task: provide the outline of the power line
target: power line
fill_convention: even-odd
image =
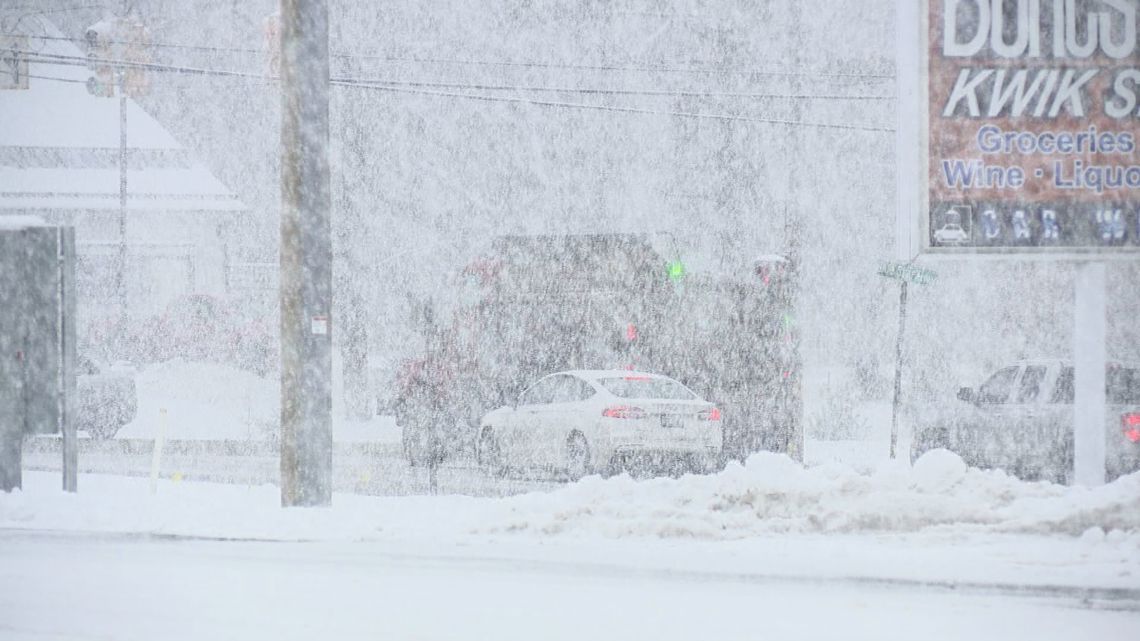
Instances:
[[[844,78],[864,78],[888,80],[895,78],[894,74],[884,73],[871,73],[837,72],[818,70],[778,70],[756,69],[744,67],[679,67],[663,65],[632,65],[628,66],[614,65],[586,65],[563,63],[524,61],[496,61],[492,60],[386,56],[378,55],[337,53],[333,57],[392,62],[408,62],[438,64],[451,64],[471,66],[488,66],[567,69],[594,71],[605,71],[706,74],[711,75],[733,73],[744,75],[796,76]]]
[[[893,73],[841,72],[813,69],[759,69],[744,67],[711,66],[707,67],[656,65],[593,65],[532,61],[514,61],[405,56],[350,53],[341,51],[330,54],[334,58],[348,60],[363,60],[400,63],[445,64],[472,66],[539,68],[594,71],[672,73],[718,75],[731,74],[786,77],[816,77],[889,80],[895,77]],[[110,41],[110,44],[203,51],[222,53],[236,53],[266,55],[265,49],[150,42]],[[83,40],[62,36],[32,35],[28,37],[46,40],[66,41],[81,44]]]
[[[809,94],[789,94],[757,92],[728,92],[677,90],[622,89],[482,84],[437,82],[432,81],[350,78],[359,84],[435,89],[459,89],[477,91],[495,91],[561,93],[575,93],[587,95],[630,95],[672,97],[783,99],[824,100],[882,101],[894,100],[894,96],[876,95]],[[224,75],[268,78],[262,75],[236,71],[218,70],[119,60],[89,58],[59,54],[34,54],[61,60],[72,60],[102,64],[110,66],[144,66],[149,69],[167,70],[206,75]]]
[[[151,48],[168,48],[172,49],[205,51],[223,53],[244,53],[265,55],[266,51],[262,49],[225,47],[214,46],[131,41],[109,40],[107,44]],[[16,35],[26,35],[30,38],[48,41],[62,41],[80,45],[85,44],[83,39],[64,36],[32,35],[25,34],[3,34],[7,36]]]
[[[82,66],[99,65],[121,69],[137,69],[193,75],[204,75],[228,77],[237,77],[270,81],[278,78],[254,73],[230,70],[190,67],[138,61],[133,61],[35,52],[13,49],[14,53],[27,56],[28,63],[45,64],[53,64],[65,66]]]
[[[479,101],[516,103],[540,106],[587,109],[613,112],[716,120],[818,128],[852,130],[872,132],[893,132],[894,128],[875,127],[856,125],[848,125],[761,118],[728,114],[713,114],[697,112],[659,111],[637,108],[537,100],[530,99],[447,92],[441,92],[362,84],[333,80],[332,84],[368,88],[401,93],[446,97],[462,98]]]
[[[352,78],[331,78],[330,85],[354,87],[399,93],[458,98],[478,101],[529,104],[538,106],[594,110],[610,112],[665,116],[805,127],[876,132],[894,132],[892,128],[762,118],[729,114],[711,114],[699,112],[660,111],[631,107],[622,107],[581,103],[539,100],[525,98],[454,92],[447,92],[368,83]],[[209,75],[253,79],[263,81],[277,81],[275,77],[238,71],[173,66],[162,64],[70,56],[59,54],[30,54],[46,60],[32,58],[29,62],[78,66],[99,64],[120,68],[132,68],[197,75]],[[26,55],[30,52],[15,51]]]
[[[67,83],[87,84],[85,80],[80,80],[39,75],[31,74],[22,74],[22,77],[44,80],[55,81]]]
[[[866,100],[870,101],[883,100],[893,100],[894,96],[878,95],[804,94],[793,94],[741,92],[727,92],[675,90],[621,89],[571,87],[523,86],[396,80],[359,78],[359,82],[364,83],[436,89],[462,89],[486,91],[535,92],[552,93],[576,93],[592,95],[627,95],[677,97],[716,97],[739,98],[775,99]]]

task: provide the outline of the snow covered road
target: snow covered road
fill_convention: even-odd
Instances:
[[[82,474],[79,494],[60,493],[57,473],[28,472],[23,490],[0,498],[0,639],[467,639],[886,639],[1136,639],[1140,625],[1140,474],[1094,489],[1021,482],[1003,474],[969,469],[951,453],[939,450],[910,466],[890,466],[865,474],[833,464],[805,468],[784,457],[760,454],[715,475],[641,481],[591,477],[555,490],[501,498],[462,495],[374,496],[338,493],[328,508],[282,509],[277,487],[160,480],[154,493],[145,478]]]
[[[670,570],[665,559],[650,564],[598,562],[583,547],[575,557],[565,548],[545,560],[493,556],[495,547],[412,553],[382,542],[253,542],[7,531],[0,534],[0,579],[7,588],[0,594],[0,637],[13,640],[294,639],[656,639],[843,639],[851,641],[970,639],[1096,640],[1134,639],[1140,623],[1137,600],[1107,591],[1091,598],[1079,591],[1025,593],[997,588],[957,587],[907,582],[782,577],[738,572]]]

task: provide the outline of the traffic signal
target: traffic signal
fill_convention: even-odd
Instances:
[[[111,18],[99,21],[88,28],[84,37],[87,48],[88,66],[95,74],[87,80],[87,92],[100,97],[113,97],[117,94],[116,87],[120,86],[125,94],[136,98],[146,94],[149,89],[149,76],[144,65],[150,62],[149,53],[149,35],[144,25],[136,19],[120,18]]]
[[[766,256],[756,259],[753,264],[753,275],[759,280],[760,284],[766,287],[771,287],[782,284],[786,277],[788,266],[788,260],[782,256],[775,255],[771,256]]]
[[[95,74],[87,80],[87,91],[93,95],[101,97],[114,97],[116,81],[114,70],[108,61],[114,56],[113,45],[116,34],[117,21],[107,19],[96,23],[88,28],[85,32],[85,41],[87,49],[88,66]]]
[[[667,265],[667,274],[669,279],[674,283],[678,283],[683,279],[686,274],[686,269],[684,264],[680,259],[671,261]]]

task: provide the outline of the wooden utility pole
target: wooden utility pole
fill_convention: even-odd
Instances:
[[[781,422],[784,435],[784,452],[792,459],[803,463],[805,448],[802,389],[803,369],[800,315],[800,281],[803,275],[803,256],[802,243],[804,219],[809,213],[802,200],[799,163],[802,157],[803,138],[798,124],[787,128],[790,153],[788,165],[788,200],[791,204],[790,211],[786,210],[785,237],[788,266],[783,305],[786,314],[785,323],[789,338],[786,349],[783,379]],[[791,44],[788,63],[794,73],[801,70],[803,59],[802,11],[798,2],[791,2],[789,6]],[[791,120],[798,123],[803,117],[803,106],[799,99],[791,100]],[[793,94],[803,94],[801,76],[791,75]]]
[[[328,14],[326,0],[281,0],[282,186],[280,296],[281,332],[281,489],[283,506],[328,506],[331,502],[332,450],[331,411],[331,367],[332,239],[330,219],[331,201],[327,152],[329,139],[329,85]]]

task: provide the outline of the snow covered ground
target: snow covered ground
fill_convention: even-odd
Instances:
[[[1134,639],[1140,616],[1116,600],[1062,593],[1026,594],[1004,590],[851,580],[789,579],[750,573],[764,566],[744,557],[730,564],[728,555],[682,555],[669,546],[653,545],[654,555],[615,560],[613,550],[589,554],[581,548],[529,549],[500,557],[504,547],[414,552],[386,543],[284,543],[189,541],[66,535],[46,537],[0,532],[0,581],[20,589],[0,591],[0,636],[15,641],[51,639],[181,640],[216,639],[417,639],[494,640],[715,639],[841,639],[848,641],[1007,639],[1112,641]],[[676,558],[720,561],[719,567],[679,570]]]
[[[0,496],[0,581],[22,589],[0,591],[0,639],[24,639],[341,638],[508,639],[704,638],[859,639],[1135,639],[1140,627],[1140,472],[1095,489],[1020,482],[998,471],[969,470],[952,452],[933,451],[912,466],[888,459],[883,406],[856,407],[870,426],[858,439],[811,438],[806,444],[807,468],[779,455],[760,454],[715,475],[645,480],[591,478],[547,491],[500,498],[453,495],[372,496],[338,492],[330,509],[281,509],[278,488],[251,479],[272,478],[275,470],[231,485],[161,479],[154,494],[146,478],[84,474],[77,495],[60,493],[58,472],[26,472],[23,491]],[[167,439],[265,440],[276,409],[273,383],[212,365],[172,363],[150,367],[139,375],[139,417],[119,436],[153,439],[160,407],[167,409]],[[398,440],[398,429],[386,419],[334,425],[336,441]],[[400,475],[405,482],[411,470],[362,459],[353,475]]]
[[[134,439],[154,439],[163,428],[161,411],[165,410],[166,440],[213,440],[258,441],[272,440],[279,418],[280,387],[276,378],[264,378],[230,365],[174,360],[147,366],[135,377],[138,402],[137,417],[117,433],[117,438]],[[378,416],[368,421],[349,421],[334,412],[334,439],[338,442],[378,441],[392,443],[399,442],[399,430],[391,416]]]
[[[674,545],[750,549],[757,540],[779,541],[781,548],[828,540],[893,540],[954,549],[959,542],[982,540],[1001,542],[999,557],[1010,556],[1017,570],[1000,576],[1001,581],[1050,583],[1065,575],[1065,583],[1140,587],[1140,473],[1096,489],[1021,482],[999,473],[967,469],[954,454],[938,450],[919,460],[913,470],[901,466],[865,476],[834,465],[806,469],[779,455],[758,455],[717,475],[636,481],[624,476],[606,480],[594,477],[558,490],[497,499],[450,496],[375,497],[338,493],[330,509],[282,510],[276,486],[244,486],[164,481],[152,495],[147,480],[93,475],[83,476],[79,495],[59,493],[57,475],[29,472],[24,491],[0,497],[0,527],[10,529],[286,541],[398,541],[449,545],[496,541],[562,543],[593,549],[597,541],[654,541]],[[861,568],[876,577],[898,571],[911,578],[983,581],[995,570],[981,567],[976,575],[936,554],[930,555],[938,570],[924,575],[921,563],[898,562]],[[1054,546],[1045,554],[1038,545]]]
[[[22,589],[0,591],[0,637],[13,639],[310,638],[318,632],[326,638],[523,639],[604,638],[827,639],[1133,639],[1140,628],[1140,474],[1094,490],[1021,483],[998,474],[967,470],[945,452],[922,459],[913,471],[897,467],[866,476],[835,466],[804,469],[778,456],[760,456],[716,476],[646,481],[592,478],[557,491],[500,499],[453,496],[374,497],[338,493],[329,509],[281,509],[277,488],[162,481],[153,495],[146,480],[85,474],[78,496],[59,493],[57,474],[28,473],[23,492],[0,496],[0,581]]]

